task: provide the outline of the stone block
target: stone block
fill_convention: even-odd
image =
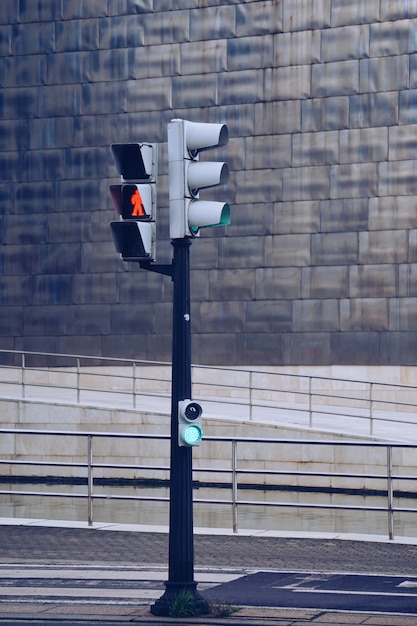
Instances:
[[[412,88],[416,88],[417,86],[417,54],[413,54],[409,56],[410,60],[410,82],[409,87]]]
[[[83,115],[90,115],[97,114],[101,115],[127,113],[127,97],[126,93],[127,89],[125,81],[112,81],[110,82],[96,83],[71,86],[56,86],[56,94],[53,93],[53,87],[48,87],[44,103],[41,99],[40,105],[45,116],[58,116],[61,110],[63,115],[76,115],[77,113],[74,109],[80,109],[82,101]],[[129,89],[129,101],[134,99],[134,94],[131,87]]]
[[[302,102],[302,132],[329,130],[348,128],[349,124],[349,97],[345,96],[339,96],[341,97],[317,98],[310,99]]]
[[[330,22],[331,0],[283,0],[283,31],[298,31],[320,29],[330,27]]]
[[[327,63],[329,62],[342,61],[369,57],[370,26],[366,24],[358,24],[352,26],[336,27],[328,29],[322,31],[321,36],[322,46],[321,61]]]
[[[274,204],[274,224],[273,233],[279,234],[290,233],[307,233],[318,232],[320,229],[320,201],[300,201],[298,202],[280,202]]]
[[[176,72],[169,72],[173,75],[181,73],[183,75],[191,75],[221,72],[227,70],[227,40],[216,40],[211,41],[185,42],[180,45],[180,52],[176,59]],[[156,66],[161,65],[162,59],[159,52],[159,60],[155,56]],[[162,46],[155,46],[156,50]]]
[[[222,270],[209,270],[209,280],[203,281],[208,284],[209,292],[209,299],[216,301],[228,300],[245,301],[251,301],[255,299],[256,285],[256,269],[226,269]]]
[[[235,332],[218,334],[218,327],[216,327],[216,333],[201,333],[193,337],[193,348],[199,356],[202,363],[209,365],[216,365],[220,363],[227,365],[236,365],[238,361],[238,343],[240,335],[237,335]]]
[[[416,297],[417,295],[417,267],[416,263],[409,263],[399,265],[399,297],[405,297],[409,296]]]
[[[301,297],[301,269],[296,267],[266,267],[255,269],[255,296],[256,300],[268,300],[273,293],[277,299],[289,300],[294,298],[297,299]]]
[[[380,333],[367,331],[368,332],[355,332],[331,333],[330,337],[331,347],[331,361],[343,364],[354,364],[358,365],[365,362],[371,365],[380,363],[380,347],[379,343]]]
[[[254,114],[255,118],[254,127],[256,135],[265,135],[269,133],[275,134],[299,132],[301,129],[301,123],[302,119],[301,112],[301,100],[283,101],[262,102],[254,104]]]
[[[395,195],[409,196],[417,194],[417,180],[415,174],[415,160],[406,160],[402,161],[382,162],[378,164],[378,189],[375,195],[382,196],[397,196]]]
[[[337,266],[350,265],[358,262],[359,245],[357,233],[348,233],[323,233],[313,234],[311,240],[311,263],[314,265],[326,265]]]
[[[101,20],[97,19],[84,19],[80,20],[68,20],[56,22],[55,33],[55,51],[59,52],[79,50],[95,50],[99,48],[99,25]]]
[[[310,236],[306,234],[295,234],[291,235],[275,235],[265,237],[265,263],[267,267],[275,266],[288,267],[295,267],[308,266],[310,263]]]
[[[417,125],[409,125],[405,126],[389,127],[389,160],[391,161],[415,159],[416,155],[415,146],[413,146],[413,138],[417,130]]]
[[[383,92],[407,89],[409,85],[409,55],[400,55],[402,56],[385,57],[366,59],[360,60],[360,92]]]
[[[2,65],[2,85],[6,87],[21,87],[33,85],[44,84],[46,81],[48,59],[48,55],[10,56],[5,56]],[[1,29],[0,31],[0,42],[1,40]]]
[[[282,359],[282,364],[296,363],[323,365],[339,361],[331,351],[331,338],[334,333],[326,332],[303,332],[297,333],[293,332],[284,334],[283,338]]]
[[[388,128],[378,127],[379,128],[343,130],[340,131],[340,163],[351,163],[381,161],[388,160]]]
[[[370,198],[369,203],[369,230],[392,230],[405,229],[409,230],[417,228],[417,217],[415,204],[410,197],[404,196],[398,196],[396,197],[381,197]]]
[[[353,128],[360,127],[358,128],[374,126],[378,127],[389,126],[398,124],[399,115],[398,104],[398,93],[394,91],[392,92],[367,93],[349,97],[350,103],[349,125]]]
[[[395,56],[416,52],[416,43],[413,34],[413,26],[409,19],[404,20],[386,21],[385,20],[379,23],[375,23],[370,26],[370,57]]]
[[[282,100],[292,100],[305,99],[311,97],[312,93],[311,82],[311,69],[310,65],[297,65],[293,66],[272,68],[266,68],[264,73],[265,87],[265,92],[262,98],[257,98],[257,100],[262,99],[269,101]]]
[[[12,0],[6,0],[3,5],[3,9],[0,18],[0,24],[10,24],[18,22],[20,17],[20,9],[19,5]]]
[[[365,298],[361,299],[346,299],[341,301],[341,328],[342,332],[361,331],[385,331],[389,329],[389,300],[380,298]]]
[[[231,237],[235,237],[255,235],[261,237],[268,234],[273,234],[276,230],[274,224],[274,205],[271,201],[255,207],[254,203],[242,204],[235,207],[232,206],[232,223],[227,228],[227,236]],[[211,267],[217,265],[217,258]]]
[[[260,68],[271,67],[273,64],[273,39],[272,35],[264,35],[260,36],[242,37],[227,40],[227,67],[228,71],[243,70],[254,68]]]
[[[181,74],[180,44],[166,44],[166,45],[143,47],[138,47],[134,50],[133,71],[134,77],[139,79],[144,78],[161,78],[169,76],[175,76]]]
[[[315,299],[311,300],[293,301],[293,315],[292,330],[295,332],[320,332],[324,331],[331,332],[340,330],[339,312],[338,300],[334,299]]]
[[[409,18],[417,18],[417,6],[413,0],[404,2],[393,3],[389,0],[381,0],[380,17],[381,21],[385,21],[398,20]]]
[[[4,119],[12,120],[22,118],[26,119],[34,115],[39,115],[41,98],[38,87],[27,87],[23,88],[12,88],[7,90],[2,90],[0,97],[0,110]],[[7,171],[6,167],[12,167],[16,174],[16,163],[13,164],[13,154],[7,154],[8,160],[2,158],[2,172],[4,167],[6,175]],[[4,180],[8,180],[7,175]]]
[[[380,18],[380,4],[379,0],[359,0],[354,3],[347,3],[343,0],[333,0],[331,10],[331,26],[334,27],[346,25],[354,25],[378,22]]]
[[[393,328],[389,330],[402,331],[417,331],[417,297],[408,297],[406,298],[402,298],[397,301],[398,310],[393,318],[395,323]]]
[[[38,22],[35,30],[32,23],[18,23],[12,24],[12,37],[11,42],[13,55],[35,55],[41,53],[53,53],[55,44],[55,22]]]
[[[98,0],[92,0],[86,5],[76,0],[67,0],[64,4],[62,8],[64,20],[67,20],[81,18],[104,17],[108,14],[107,10],[107,6],[105,6]],[[149,4],[149,0],[139,0],[143,3]]]
[[[34,119],[29,121],[29,125],[30,141],[29,145],[31,149],[36,149],[40,146],[45,149],[60,148],[66,148],[75,140],[76,126],[72,118],[63,118],[55,119]],[[45,204],[45,198],[49,198],[53,203],[55,192],[43,193],[43,201]],[[45,186],[46,180],[43,184],[31,185],[33,191],[38,187]]]
[[[331,298],[344,298],[348,297],[349,291],[348,270],[348,266],[325,266],[323,267],[311,267],[302,269],[302,297],[306,299]]]
[[[15,276],[0,276],[0,303],[2,306],[7,305],[12,306],[25,305],[27,306],[33,303],[31,290],[32,282],[32,277],[28,276],[22,276],[18,278]]]
[[[350,298],[377,298],[396,297],[398,294],[398,271],[397,267],[391,264],[382,264],[378,265],[352,265],[349,270]]]
[[[312,98],[350,95],[359,93],[359,60],[349,60],[313,65],[311,68],[312,76],[311,81],[311,94]],[[362,91],[370,91],[365,89]]]
[[[339,162],[339,131],[327,131],[325,132],[299,133],[292,135],[292,165],[296,167],[302,166],[334,164]]]
[[[263,0],[259,2],[236,3],[236,33],[237,37],[259,35],[278,32],[282,30],[282,17],[283,3],[272,3],[267,0]]]
[[[381,333],[380,348],[382,362],[388,365],[415,365],[415,356],[417,348],[417,332],[397,332],[391,331],[386,333]]]
[[[342,223],[345,232],[354,231],[361,231],[366,230],[368,223],[368,198],[355,198],[353,199],[344,199],[324,200],[320,202],[320,230],[322,233],[331,232],[340,232]]]
[[[245,329],[249,332],[283,332],[290,331],[292,326],[292,308],[291,301],[285,300],[264,300],[260,301],[246,302],[246,310]]]
[[[246,204],[250,203],[251,206],[258,206],[264,203],[276,202],[282,198],[282,172],[288,170],[268,170],[249,170],[236,172],[236,194],[234,204]]]
[[[220,108],[222,118],[228,126],[229,132],[229,143],[227,149],[227,154],[229,154],[229,150],[234,142],[234,138],[257,134],[266,134],[267,132],[271,132],[271,126],[269,126],[269,131],[262,132],[262,128],[260,126],[255,129],[255,125],[261,120],[255,119],[255,109],[258,104],[250,103],[248,104],[244,104],[237,108],[228,106]],[[212,118],[214,122],[218,123],[218,114],[216,110],[216,115]],[[273,118],[270,114],[269,119],[270,123],[273,123]]]
[[[274,36],[274,66],[283,66],[306,65],[320,62],[321,58],[321,30],[302,30],[304,31],[280,33]]]
[[[247,137],[245,141],[246,169],[252,170],[259,169],[277,169],[291,166],[291,135],[287,134],[283,135],[274,135]]]
[[[78,307],[67,307],[67,335],[105,335],[109,334],[111,325],[110,316],[111,307],[108,305],[79,305]]]
[[[133,332],[135,328],[139,328],[146,329],[146,333],[154,332],[155,322],[155,314],[154,307],[148,303],[136,303],[133,307],[131,303],[125,304],[114,304],[109,306],[109,317],[110,333],[119,335],[124,334],[129,334]],[[100,323],[97,321],[97,328],[100,329]]]
[[[415,229],[408,231],[408,262],[413,263],[417,262],[417,232]]]
[[[25,307],[23,325],[24,323],[23,333],[28,336],[44,335],[45,327],[50,328],[49,333],[53,335],[66,335],[66,316],[62,306],[50,306],[39,306]]]
[[[213,92],[213,104],[224,105],[234,105],[248,103],[254,103],[265,99],[264,94],[264,71],[259,69],[247,69],[242,71],[234,71],[222,73],[218,75],[214,75],[214,80],[215,88]],[[188,104],[188,100],[180,106],[199,106],[204,105],[204,101],[198,101],[197,95],[193,94],[197,99]],[[195,92],[197,91],[195,86],[196,76],[193,76],[190,88]]]
[[[285,168],[283,171],[283,190],[282,199],[285,201],[298,200],[313,200],[328,199],[330,192],[330,166],[324,165],[323,166],[299,167]]]
[[[206,333],[221,332],[219,333],[243,332],[245,324],[245,308],[243,302],[238,302],[222,301],[220,302],[203,302],[200,306],[201,314],[200,312],[201,321],[200,332]]]
[[[172,97],[173,82],[170,77],[157,78],[145,79],[126,82],[127,111],[149,111],[156,107],[162,109],[173,107],[173,95]]]
[[[359,233],[359,262],[365,265],[368,264],[389,263],[395,264],[407,262],[408,257],[408,233],[404,230],[390,231],[375,231]]]
[[[219,240],[219,248],[218,265],[219,269],[228,268],[234,268],[251,267],[256,268],[263,264],[264,260],[264,253],[263,246],[259,246],[259,237],[244,237],[240,238],[224,238]]]
[[[399,124],[413,124],[417,123],[417,90],[413,89],[403,91],[399,93]],[[413,78],[413,84],[416,82]]]
[[[236,36],[236,5],[227,6],[213,6],[199,9],[198,11],[187,11],[183,13],[189,13],[190,29],[190,40],[200,41],[201,40],[216,40],[228,38],[232,38]],[[184,15],[184,21],[187,19]]]
[[[190,40],[190,14],[190,10],[183,10],[154,12],[154,11],[147,12],[142,16],[144,32],[144,43],[146,46],[185,42]]]
[[[245,336],[244,355],[247,362],[253,363],[255,365],[261,365],[266,363],[277,364],[286,364],[285,355],[283,349],[283,334],[267,332],[268,333],[247,333]],[[287,362],[291,362],[289,358]]]
[[[379,175],[378,164],[374,163],[356,163],[348,164],[334,165],[330,166],[330,199],[345,198],[356,198],[371,197],[377,194],[379,182]]]

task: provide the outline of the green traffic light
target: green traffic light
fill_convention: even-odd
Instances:
[[[202,439],[203,433],[202,429],[197,425],[193,424],[185,428],[182,433],[182,437],[183,441],[186,445],[191,446],[196,445]]]

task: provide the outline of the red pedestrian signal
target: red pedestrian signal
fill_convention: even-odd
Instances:
[[[121,185],[110,185],[110,193],[120,221],[111,223],[111,228],[116,248],[123,260],[135,261],[145,260],[155,260],[156,218],[156,190],[158,144],[113,144],[111,147],[115,163],[121,176]]]

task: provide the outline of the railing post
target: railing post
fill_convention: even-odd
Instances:
[[[25,354],[23,353],[22,352],[21,357],[22,379],[22,398],[25,398]]]
[[[88,526],[93,526],[93,435],[88,433],[88,449],[87,453],[88,459],[88,520]]]
[[[233,533],[238,533],[238,506],[237,502],[238,498],[237,472],[237,440],[233,439],[232,442],[232,507],[233,529]]]
[[[80,401],[80,360],[77,356],[76,362],[77,366],[77,402],[79,405]]]
[[[313,420],[312,401],[312,377],[310,376],[308,377],[309,385],[308,393],[309,395],[309,427],[312,428],[313,426]]]
[[[253,372],[251,370],[249,373],[249,419],[252,420],[253,418],[253,400],[252,402],[253,394],[253,375],[252,377]]]
[[[388,530],[389,540],[394,540],[394,531],[393,508],[393,493],[392,470],[392,446],[388,445],[387,448],[387,486],[388,508]]]
[[[370,382],[370,430],[370,434],[372,437],[374,428],[373,427],[373,384],[374,383]]]
[[[136,363],[134,360],[133,365],[133,384],[132,388],[133,394],[133,408],[136,409]]]

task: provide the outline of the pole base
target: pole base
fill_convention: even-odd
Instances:
[[[165,581],[166,591],[150,608],[151,613],[157,616],[166,616],[183,618],[190,617],[195,617],[210,613],[210,608],[207,602],[198,592],[196,588],[197,582],[181,583],[174,583]]]

